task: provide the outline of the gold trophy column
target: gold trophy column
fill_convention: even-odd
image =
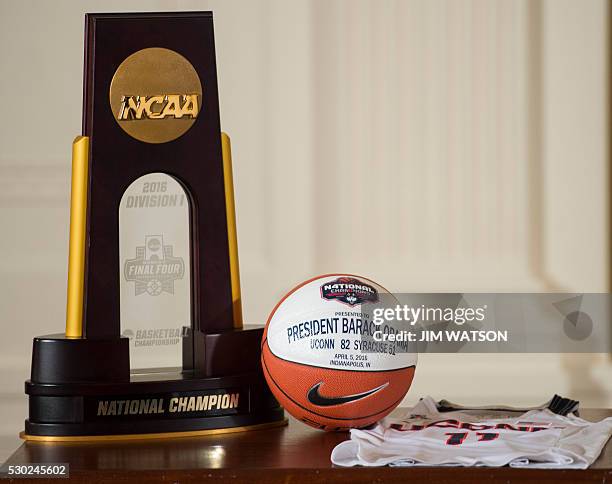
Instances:
[[[227,227],[228,233],[232,298],[234,328],[242,328],[243,324],[241,300],[241,294],[238,252],[234,194],[232,164],[230,138],[226,133],[222,133],[222,150],[226,207]]]
[[[79,338],[83,336],[83,326],[82,321],[83,317],[84,275],[86,235],[87,196],[89,137],[79,136],[74,141],[72,147],[72,168],[71,191],[70,220],[69,251],[66,322],[66,338]]]

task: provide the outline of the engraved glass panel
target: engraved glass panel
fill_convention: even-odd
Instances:
[[[165,173],[151,173],[138,178],[127,188],[122,197],[119,209],[120,297],[121,334],[130,338],[130,364],[132,369],[152,369],[182,366],[182,351],[183,339],[191,329],[190,232],[190,211],[188,195],[178,181]]]

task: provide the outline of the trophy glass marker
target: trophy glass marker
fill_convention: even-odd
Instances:
[[[58,441],[168,437],[245,430],[285,424],[284,412],[267,388],[260,366],[260,343],[264,326],[242,325],[242,316],[230,142],[220,128],[212,14],[208,12],[168,13],[86,14],[83,131],[73,144],[66,332],[34,338],[31,377],[26,383],[30,411],[22,437],[29,440]]]

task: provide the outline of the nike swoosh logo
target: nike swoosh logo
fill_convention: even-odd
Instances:
[[[319,406],[329,406],[347,403],[365,398],[383,389],[389,385],[388,382],[376,388],[360,393],[352,395],[332,397],[327,397],[323,396],[319,393],[319,389],[323,384],[323,382],[319,382],[312,387],[308,392],[307,397],[312,404]]]

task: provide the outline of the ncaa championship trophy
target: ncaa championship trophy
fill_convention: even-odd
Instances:
[[[117,438],[121,439],[217,433],[286,424],[283,411],[268,389],[259,362],[263,327],[242,327],[242,317],[229,138],[220,129],[212,12],[151,14],[90,14],[86,15],[83,132],[73,143],[66,333],[36,337],[33,342],[31,377],[26,383],[30,411],[22,437],[29,440],[62,441]]]

